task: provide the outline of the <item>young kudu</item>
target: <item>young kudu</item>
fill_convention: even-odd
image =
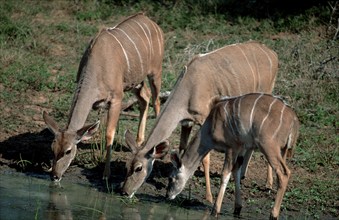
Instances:
[[[77,80],[77,88],[75,92],[67,126],[65,130],[60,130],[55,121],[44,112],[43,116],[46,123],[55,136],[52,148],[55,156],[52,169],[52,180],[59,181],[73,159],[76,152],[76,144],[82,140],[90,138],[93,133],[97,130],[99,122],[83,127],[91,109],[108,108],[106,131],[106,161],[105,165],[104,178],[110,177],[110,168],[111,150],[118,121],[124,92],[130,90],[137,96],[140,107],[140,119],[137,140],[138,145],[143,142],[150,95],[149,89],[144,81],[147,76],[151,89],[153,104],[156,116],[160,113],[160,106],[159,95],[161,84],[162,61],[164,50],[164,46],[163,33],[159,26],[147,17],[142,14],[137,14],[128,18],[114,27],[102,29],[92,41],[86,50],[81,60],[78,71]]]
[[[162,153],[158,154],[159,151],[166,146],[163,141],[168,138],[179,123],[182,125],[180,144],[180,149],[185,150],[193,124],[202,125],[210,111],[210,103],[214,98],[222,95],[235,96],[253,92],[260,92],[271,93],[273,89],[278,67],[278,59],[276,53],[260,43],[254,42],[248,42],[246,43],[229,45],[206,54],[197,55],[192,59],[179,77],[173,89],[171,94],[158,117],[152,130],[145,144],[139,149],[128,134],[126,138],[127,144],[131,149],[134,155],[127,172],[127,176],[123,186],[122,193],[132,198],[134,194],[145,181],[151,172],[153,164],[155,158],[161,157]],[[203,162],[206,180],[206,199],[211,202],[213,201],[209,183],[209,156],[207,155]],[[250,160],[251,151],[245,159]],[[242,175],[245,175],[245,168]]]
[[[211,150],[215,150],[226,153],[222,174],[220,190],[212,212],[214,214],[220,213],[222,203],[226,187],[232,172],[235,180],[235,203],[234,214],[239,215],[242,207],[240,187],[241,171],[246,153],[257,147],[264,154],[267,160],[277,174],[278,182],[278,189],[275,201],[274,206],[271,212],[271,219],[278,219],[281,204],[291,173],[286,164],[286,157],[288,153],[293,153],[293,148],[297,140],[299,128],[299,121],[294,111],[278,98],[265,94],[253,93],[238,97],[221,99],[214,107],[203,125],[180,159],[175,153],[172,158],[176,168],[170,178],[167,194],[168,198],[173,199],[183,190],[187,181],[194,173],[203,157]]]

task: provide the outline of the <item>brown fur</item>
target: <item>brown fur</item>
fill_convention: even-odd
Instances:
[[[182,122],[182,127],[180,145],[180,149],[185,150],[193,124],[202,125],[210,111],[210,104],[213,99],[219,96],[235,96],[253,92],[260,92],[271,93],[273,89],[278,68],[278,58],[276,53],[268,48],[264,45],[256,42],[247,42],[245,43],[229,45],[218,49],[209,53],[195,56],[188,64],[184,71],[179,77],[176,84],[173,89],[171,94],[161,112],[146,142],[142,148],[138,149],[133,158],[133,162],[129,169],[129,173],[124,184],[123,191],[131,196],[141,185],[145,180],[149,174],[148,172],[142,173],[133,173],[133,163],[143,164],[145,170],[152,170],[148,166],[151,159],[146,156],[149,151],[161,142],[169,137],[178,124]],[[205,168],[206,182],[209,183],[209,156],[203,163]],[[212,196],[210,192],[209,186],[207,186],[207,200],[212,201]],[[138,179],[138,182],[134,182],[133,179]]]
[[[97,35],[91,41],[86,49],[80,62],[77,77],[77,88],[74,95],[67,126],[64,132],[73,134],[80,130],[84,125],[90,110],[104,107],[108,109],[106,129],[106,162],[104,176],[107,179],[110,175],[111,146],[113,142],[117,123],[119,116],[124,92],[130,90],[138,97],[140,108],[140,119],[137,140],[139,144],[144,141],[144,135],[149,102],[151,94],[156,116],[160,111],[160,105],[159,96],[161,84],[162,62],[164,50],[163,33],[159,26],[143,14],[139,13],[125,19],[114,27],[101,29]],[[61,145],[65,142],[77,143],[73,140],[63,140],[56,137],[56,145]],[[144,81],[147,77],[151,88],[151,92]],[[52,120],[45,120],[50,127],[57,123],[50,123]],[[63,172],[56,177],[60,179]],[[72,147],[76,148],[75,143]],[[76,135],[69,135],[73,137]]]
[[[205,155],[212,150],[216,150],[225,153],[225,158],[219,193],[212,212],[217,215],[220,211],[224,195],[231,173],[233,173],[235,184],[235,206],[234,213],[239,215],[242,207],[242,203],[240,189],[240,175],[241,171],[239,166],[244,166],[243,159],[248,152],[256,148],[260,150],[265,156],[267,160],[273,168],[277,175],[279,184],[274,206],[271,212],[271,219],[278,219],[281,204],[291,173],[286,164],[286,158],[288,149],[294,149],[298,137],[299,123],[297,116],[292,109],[279,99],[267,94],[257,93],[254,93],[232,98],[226,98],[214,102],[216,103],[197,135],[190,144],[181,158],[176,158],[175,164],[180,164],[171,176],[171,180],[168,188],[167,197],[173,199],[182,191],[189,177],[191,177]]]

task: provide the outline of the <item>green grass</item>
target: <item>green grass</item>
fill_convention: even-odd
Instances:
[[[61,1],[8,1],[0,0],[0,102],[2,110],[0,120],[2,132],[10,132],[32,128],[31,122],[24,119],[21,114],[33,114],[26,111],[22,106],[34,104],[28,96],[31,92],[46,97],[48,101],[38,104],[41,108],[53,110],[51,115],[65,125],[75,86],[75,78],[79,62],[86,45],[101,27],[112,26],[125,17],[140,11],[144,11],[163,28],[165,35],[165,54],[163,66],[163,82],[162,91],[171,90],[181,69],[195,54],[210,51],[225,45],[250,40],[258,40],[275,50],[279,56],[279,71],[274,93],[285,97],[295,109],[301,121],[301,133],[293,162],[304,169],[315,178],[321,172],[328,180],[323,183],[317,182],[312,190],[294,189],[287,196],[286,200],[309,201],[306,209],[315,215],[320,213],[313,207],[320,203],[322,208],[333,214],[336,202],[333,189],[338,190],[339,143],[338,132],[339,111],[338,39],[334,39],[338,11],[333,12],[328,4],[311,8],[300,13],[254,17],[249,15],[238,15],[223,11],[222,1],[198,1],[194,4],[190,1],[168,1],[156,2],[145,0],[135,1]],[[121,142],[124,128],[135,130],[137,123],[130,125],[123,121],[120,123],[120,130],[116,137],[117,142]]]
[[[28,165],[32,164],[33,163],[27,160],[23,160],[21,154],[20,155],[20,160],[19,160],[16,162],[19,167],[23,170],[25,170]]]

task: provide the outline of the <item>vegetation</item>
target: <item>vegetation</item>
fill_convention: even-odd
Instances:
[[[339,157],[338,142],[339,119],[338,28],[338,1],[309,1],[309,5],[296,7],[293,11],[284,10],[280,11],[275,0],[271,5],[265,6],[266,1],[244,1],[244,7],[231,11],[229,6],[236,6],[236,1],[194,1],[190,0],[180,1],[165,0],[161,1],[138,0],[122,1],[32,1],[28,0],[14,1],[0,0],[0,106],[1,110],[0,125],[1,142],[6,137],[24,132],[41,130],[44,126],[41,117],[42,109],[52,110],[51,114],[59,121],[65,123],[70,105],[78,64],[87,44],[101,27],[112,26],[125,17],[142,10],[161,26],[165,34],[166,44],[163,68],[163,91],[171,90],[181,69],[195,54],[207,52],[228,44],[253,40],[261,41],[279,54],[280,66],[274,93],[284,97],[295,108],[302,125],[297,149],[292,163],[304,169],[305,175],[298,177],[299,185],[288,192],[286,197],[287,203],[305,205],[306,210],[314,216],[324,213],[338,215],[338,203],[336,195],[339,191]],[[120,131],[129,126],[123,120],[120,124]],[[25,167],[27,161],[23,159],[17,162]],[[119,143],[123,132],[119,132],[116,138]]]

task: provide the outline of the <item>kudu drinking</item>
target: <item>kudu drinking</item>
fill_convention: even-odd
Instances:
[[[242,207],[240,187],[241,170],[246,153],[256,148],[260,150],[265,156],[267,160],[276,173],[278,180],[278,189],[274,205],[271,214],[271,219],[278,219],[281,204],[291,173],[286,164],[286,160],[287,154],[292,152],[297,140],[299,128],[299,121],[294,111],[281,100],[270,95],[257,93],[253,93],[242,96],[222,99],[217,102],[203,125],[188,147],[180,158],[177,153],[172,156],[176,168],[170,178],[167,194],[168,198],[173,199],[183,190],[187,181],[193,174],[202,159],[209,151],[214,150],[225,153],[225,158],[222,173],[220,188],[212,213],[216,214],[220,213],[222,203],[226,187],[232,173],[235,180],[235,201],[234,214],[239,215]]]
[[[124,92],[130,90],[137,96],[140,108],[140,119],[137,138],[138,145],[143,142],[150,95],[149,89],[144,81],[147,77],[151,88],[152,99],[156,117],[160,111],[159,95],[161,84],[162,61],[164,50],[163,32],[158,25],[143,14],[137,14],[126,19],[112,28],[105,28],[100,31],[87,48],[80,62],[77,77],[77,88],[75,92],[66,129],[60,130],[56,122],[44,112],[43,116],[46,123],[55,136],[52,146],[54,154],[54,158],[52,170],[52,180],[59,181],[73,159],[76,152],[76,144],[82,140],[90,138],[98,128],[99,122],[83,127],[91,109],[108,108],[106,131],[106,161],[105,165],[104,178],[108,178],[110,174],[111,147],[114,139],[117,123],[119,116]]]
[[[188,64],[179,77],[171,93],[155,123],[144,145],[140,147],[132,140],[128,140],[127,143],[134,155],[127,172],[127,176],[123,186],[122,193],[132,197],[149,175],[152,169],[154,159],[161,157],[163,153],[157,153],[167,146],[165,141],[168,138],[179,123],[181,123],[181,129],[180,150],[186,149],[186,147],[193,124],[202,125],[210,111],[210,103],[215,97],[223,95],[234,96],[240,95],[252,92],[260,92],[271,93],[273,89],[278,68],[278,58],[276,53],[262,44],[251,41],[245,43],[229,45],[208,53],[195,56]],[[213,201],[209,182],[209,155],[207,155],[203,162],[206,180],[206,199],[211,202]],[[245,157],[249,160],[251,152]],[[244,176],[246,169],[243,170]],[[126,140],[131,138],[126,137]]]

